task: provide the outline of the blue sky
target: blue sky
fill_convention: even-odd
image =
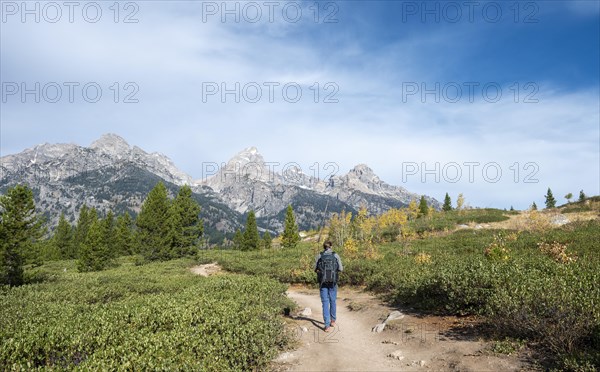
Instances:
[[[29,10],[39,6],[39,23],[33,14],[24,14],[20,2],[1,2],[1,87],[2,91],[0,141],[2,156],[45,142],[88,144],[105,132],[117,133],[133,145],[164,153],[193,178],[202,178],[203,162],[223,162],[245,147],[256,146],[269,162],[298,162],[307,174],[315,162],[319,163],[321,177],[328,173],[325,163],[336,163],[343,174],[358,163],[367,163],[384,181],[441,199],[447,191],[454,198],[462,192],[471,206],[527,208],[534,200],[540,206],[548,186],[560,200],[567,193],[600,194],[600,9],[597,1],[404,2],[400,1],[273,2],[273,19],[265,2],[227,2],[231,15],[223,11],[222,2],[158,1],[120,3],[118,16],[112,2],[100,2],[101,16],[89,2],[78,3],[71,23],[64,5],[60,15],[43,3],[28,2]],[[233,95],[204,95],[209,86],[234,88],[240,82],[240,103]],[[9,94],[10,89],[32,88],[40,82],[40,103],[32,95]],[[137,86],[136,103],[122,102]],[[75,83],[73,101],[69,103],[67,83]],[[53,104],[55,85],[61,86],[63,95]],[[93,99],[95,86],[103,92],[97,103],[86,102]],[[84,98],[80,89],[90,82],[93,89]],[[303,96],[291,104],[298,86]],[[273,102],[268,101],[270,82],[274,90]],[[437,83],[440,91],[422,96],[423,89],[435,91]],[[252,103],[258,85],[262,97]],[[285,98],[281,88],[289,83]]]

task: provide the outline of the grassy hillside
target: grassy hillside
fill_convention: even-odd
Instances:
[[[288,301],[284,296],[285,286],[272,280],[240,275],[217,276],[206,278],[192,275],[187,268],[193,263],[187,259],[137,266],[125,261],[119,268],[98,273],[76,273],[73,261],[64,261],[47,264],[36,271],[35,276],[44,282],[14,288],[0,287],[0,365],[4,368],[29,370],[37,368],[80,368],[84,370],[117,369],[184,369],[218,371],[231,370],[262,370],[275,355],[278,349],[286,344],[281,314]]]

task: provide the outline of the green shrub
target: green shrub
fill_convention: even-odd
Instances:
[[[465,229],[441,236],[388,243],[377,247],[383,258],[369,260],[362,258],[349,259],[340,251],[346,272],[340,276],[340,285],[363,285],[371,290],[385,294],[390,300],[426,311],[455,314],[478,314],[484,316],[502,334],[531,341],[554,356],[558,366],[575,370],[591,365],[598,368],[600,316],[600,222],[596,220],[569,224],[547,231],[528,231],[520,232],[484,229],[477,230]],[[253,274],[263,274],[287,283],[299,283],[316,284],[316,277],[309,266],[318,247],[304,244],[295,249],[236,254],[212,252],[210,259],[216,259],[228,270]],[[462,215],[455,211],[447,212],[447,216],[432,225],[424,222],[422,226],[441,226],[448,221],[475,220],[479,222],[505,218],[501,210],[468,210]],[[577,260],[559,260],[541,251],[539,243],[545,242],[568,248],[563,251]],[[500,259],[491,259],[485,256],[486,249],[495,244],[506,250]],[[416,258],[420,255],[430,257],[431,263],[418,264]]]
[[[225,370],[264,370],[278,350],[287,343],[280,314],[290,305],[284,294],[285,286],[270,279],[237,275],[216,276],[207,278],[192,275],[187,269],[191,261],[178,260],[166,263],[157,263],[140,266],[125,264],[120,268],[97,273],[75,273],[72,268],[66,272],[58,266],[49,269],[58,277],[55,282],[0,289],[0,364],[3,368],[28,370],[42,368],[95,370],[114,369],[182,369],[218,371]]]

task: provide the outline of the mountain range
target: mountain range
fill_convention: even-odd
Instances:
[[[301,230],[319,227],[331,213],[344,211],[355,212],[364,205],[370,213],[377,214],[393,208],[403,207],[422,197],[403,188],[385,183],[367,165],[359,164],[343,175],[335,175],[325,180],[307,175],[297,166],[287,164],[280,173],[253,147],[242,150],[222,166],[215,166],[211,176],[197,181],[183,172],[165,155],[158,153],[148,153],[136,146],[131,146],[122,138],[114,134],[106,134],[87,147],[71,144],[40,144],[19,153],[0,157],[0,193],[17,183],[26,183],[32,188],[39,211],[45,214],[51,226],[55,225],[61,212],[74,223],[79,209],[84,203],[97,209],[102,213],[110,209],[117,213],[127,211],[137,214],[146,195],[159,181],[163,181],[173,196],[179,187],[186,184],[191,186],[195,197],[202,207],[201,217],[204,221],[206,232],[212,242],[220,242],[224,236],[243,226],[246,212],[255,210],[259,228],[276,233],[281,232],[284,213],[288,204],[292,204]],[[440,204],[437,200],[426,196],[428,203],[439,209]]]

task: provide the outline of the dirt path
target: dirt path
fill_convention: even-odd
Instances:
[[[220,266],[215,262],[215,263],[206,264],[194,266],[190,268],[190,271],[195,274],[198,275],[206,277],[216,274],[220,273],[222,270]]]
[[[286,294],[299,305],[300,312],[309,307],[313,313],[309,316],[295,315],[292,325],[293,333],[298,340],[298,349],[282,353],[276,361],[276,370],[283,371],[405,371],[432,370],[481,371],[515,371],[531,368],[516,356],[496,355],[489,351],[490,344],[480,338],[482,331],[473,319],[411,315],[406,313],[403,318],[388,322],[385,329],[380,333],[372,332],[373,327],[384,320],[395,309],[387,307],[372,295],[355,289],[340,288],[338,295],[337,322],[334,332],[326,333],[322,331],[322,315],[320,298],[317,290],[295,287],[291,287]]]
[[[386,358],[386,348],[382,347],[380,334],[372,333],[371,329],[377,322],[377,316],[370,312],[353,312],[348,309],[346,301],[338,301],[337,316],[338,320],[333,332],[327,333],[322,331],[323,324],[320,298],[317,291],[308,291],[296,289],[289,289],[288,296],[299,304],[301,309],[308,307],[313,311],[311,316],[299,316],[297,320],[297,327],[294,335],[299,338],[300,348],[295,351],[282,354],[279,359],[288,366],[283,370],[296,371],[313,371],[317,370],[326,371],[391,371],[398,370],[398,364],[390,358]],[[342,290],[339,295],[341,297],[348,296],[350,292]],[[352,293],[351,297],[356,300],[358,293]]]
[[[337,304],[337,322],[332,333],[323,332],[322,309],[318,290],[292,285],[286,294],[299,305],[299,310],[287,319],[290,332],[297,341],[295,349],[282,353],[272,364],[273,371],[488,371],[516,371],[532,369],[530,365],[516,355],[511,356],[494,354],[490,350],[490,343],[482,339],[486,332],[474,318],[425,316],[402,309],[388,307],[373,295],[357,289],[344,287],[339,289]],[[190,267],[194,274],[206,276],[222,273],[221,268],[215,263]],[[387,322],[383,331],[379,333],[371,331],[374,326],[383,322],[391,312],[399,310],[404,314],[402,318]],[[310,314],[300,314],[310,307]]]

